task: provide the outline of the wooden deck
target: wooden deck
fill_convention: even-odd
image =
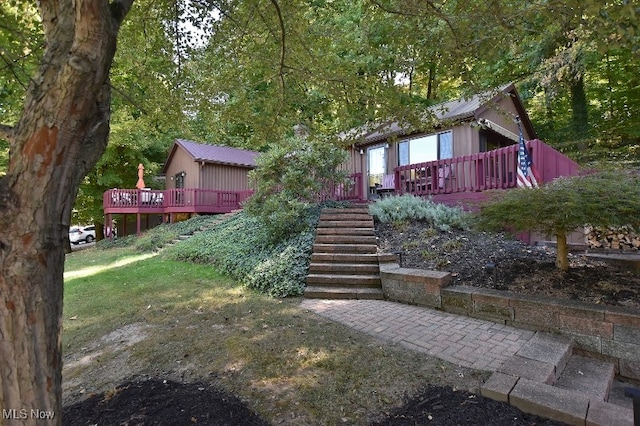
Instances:
[[[518,152],[518,144],[491,151],[441,160],[396,167],[393,174],[393,191],[384,188],[385,193],[406,194],[433,197],[434,201],[450,205],[468,202],[476,202],[485,198],[484,191],[515,188],[517,184]],[[579,173],[579,165],[558,151],[538,140],[526,142],[534,165],[537,169],[543,184],[561,176],[572,176]]]
[[[105,214],[160,214],[183,213],[226,213],[241,207],[242,203],[252,194],[253,190],[239,191],[231,191],[196,189],[141,190],[137,189],[110,189],[103,194],[103,207]]]

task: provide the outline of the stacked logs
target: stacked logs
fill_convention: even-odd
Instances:
[[[589,227],[585,227],[585,240],[589,248],[619,250],[627,250],[638,251],[640,248],[640,236],[629,228],[623,227],[612,229],[608,229]]]

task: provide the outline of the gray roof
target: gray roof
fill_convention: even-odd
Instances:
[[[252,168],[256,166],[255,160],[259,153],[254,151],[246,150],[224,146],[203,144],[181,139],[176,139],[175,144],[181,146],[187,153],[193,157],[194,161],[212,163],[241,166]],[[173,150],[169,157],[172,158]]]
[[[492,102],[496,102],[501,98],[505,96],[509,96],[515,89],[511,82],[493,91],[489,91],[466,98],[457,99],[431,106],[429,110],[435,120],[439,122],[443,122],[452,121],[457,122],[474,118],[477,113],[482,110]],[[353,137],[357,132],[361,132],[360,136],[360,140],[366,144],[385,139],[391,136],[406,134],[407,129],[403,127],[396,121],[390,121],[380,126],[372,131],[354,129],[343,136],[349,136]]]

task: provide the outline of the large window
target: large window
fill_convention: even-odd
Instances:
[[[398,150],[399,165],[405,165],[433,161],[440,159],[453,158],[453,153],[452,132],[449,131],[413,139],[406,140],[399,142]]]

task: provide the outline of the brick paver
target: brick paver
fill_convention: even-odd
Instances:
[[[379,339],[400,344],[411,349],[466,367],[491,371],[496,371],[506,359],[513,355],[534,336],[535,332],[518,329],[484,320],[461,316],[426,308],[380,300],[342,300],[304,299],[300,306],[331,320],[341,323]]]

